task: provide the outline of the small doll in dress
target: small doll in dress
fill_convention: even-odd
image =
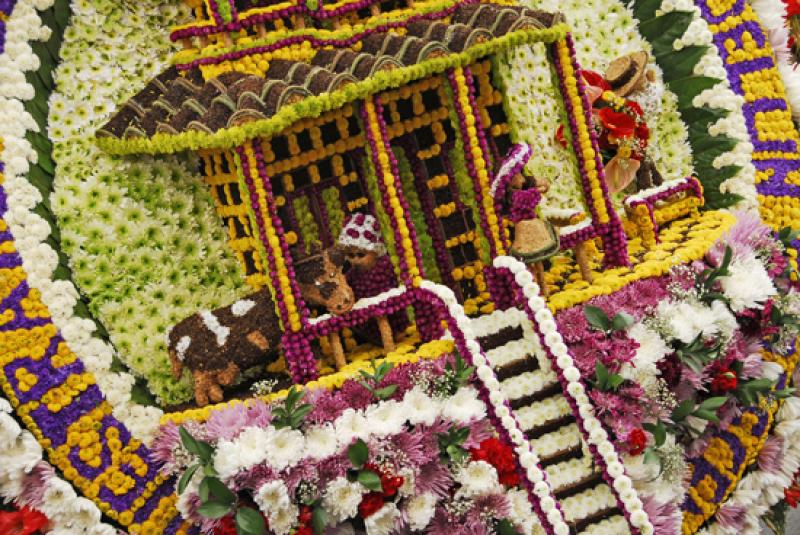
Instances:
[[[532,153],[530,146],[521,143],[513,145],[505,159],[501,162],[491,187],[491,192],[495,200],[495,206],[498,212],[506,214],[514,224],[513,242],[509,253],[525,263],[539,285],[543,295],[547,296],[548,292],[545,282],[543,261],[552,256],[559,250],[559,239],[558,234],[550,222],[537,216],[536,209],[543,195],[549,188],[549,180],[526,175],[524,168]]]
[[[370,298],[397,287],[399,284],[390,258],[383,243],[376,218],[371,214],[357,213],[347,217],[338,239],[338,246],[345,255],[350,267],[346,274],[347,280],[354,292],[356,299]],[[408,318],[404,310],[387,315],[380,316],[364,325],[353,328],[354,334],[373,343],[379,342],[387,352],[395,349],[394,334],[403,332],[408,325]],[[379,339],[375,336],[376,332],[380,335]]]

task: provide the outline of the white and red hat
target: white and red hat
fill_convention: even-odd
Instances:
[[[511,147],[496,173],[490,188],[491,195],[495,198],[502,197],[505,193],[506,188],[511,179],[524,168],[532,155],[532,149],[528,144],[522,143],[517,143]]]
[[[376,218],[370,214],[356,213],[348,216],[342,229],[338,239],[339,245],[346,247],[352,247],[375,252],[381,255],[387,253],[381,237]]]

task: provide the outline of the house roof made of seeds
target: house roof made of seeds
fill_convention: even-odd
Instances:
[[[325,48],[318,50],[309,62],[273,59],[264,78],[231,70],[206,82],[197,67],[182,72],[173,66],[149,82],[143,90],[129,100],[97,134],[100,144],[110,152],[123,153],[149,152],[154,153],[211,148],[230,148],[254,137],[273,135],[300,119],[338,108],[349,102],[472,62],[481,57],[524,43],[543,39],[525,39],[533,32],[564,26],[561,15],[515,6],[473,3],[459,5],[448,22],[433,20],[418,20],[407,25],[402,35],[392,31],[365,33],[355,46],[344,48]]]

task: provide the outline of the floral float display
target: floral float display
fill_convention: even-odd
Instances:
[[[620,0],[495,2],[486,0],[361,1],[203,1],[0,0],[0,496],[0,531],[74,533],[411,534],[758,534],[762,520],[779,531],[784,509],[800,502],[800,403],[795,387],[800,312],[796,252],[800,222],[796,52],[798,7],[789,1]],[[531,271],[513,256],[528,221],[542,222],[554,244]],[[493,190],[506,161],[513,163],[513,190],[536,204],[507,212]]]

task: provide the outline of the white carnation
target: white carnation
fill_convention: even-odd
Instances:
[[[486,413],[486,408],[483,402],[477,396],[477,392],[474,388],[468,387],[462,387],[450,399],[443,403],[443,416],[448,419],[461,423],[466,423],[473,420],[485,417]]]
[[[628,336],[635,340],[639,344],[634,357],[631,362],[636,371],[630,370],[632,377],[625,377],[630,380],[639,373],[658,374],[658,370],[656,364],[672,351],[667,344],[659,334],[642,323],[635,323],[628,331]]]
[[[425,493],[412,498],[407,501],[405,511],[409,526],[414,531],[420,531],[427,527],[434,515],[437,497],[430,493]]]
[[[370,407],[367,411],[365,415],[370,425],[372,433],[379,436],[385,436],[397,434],[402,431],[405,420],[403,406],[397,402],[392,400],[386,400]]]
[[[776,290],[763,264],[753,254],[743,258],[735,258],[728,267],[729,275],[719,278],[724,293],[730,300],[731,308],[736,312],[751,308],[762,308],[765,300],[776,294]]]
[[[365,524],[367,535],[388,535],[394,528],[396,519],[399,515],[399,511],[393,502],[388,502],[379,510],[370,516],[365,520]]]
[[[278,510],[288,508],[291,503],[288,493],[288,490],[282,480],[274,480],[261,485],[253,497],[254,501],[265,514],[271,515]]]
[[[248,427],[241,432],[235,441],[222,440],[218,442],[214,458],[214,466],[222,479],[228,479],[240,471],[265,461],[268,455],[272,457],[274,452],[270,450],[270,441],[272,428],[264,429],[256,427]]]
[[[370,429],[370,425],[364,415],[354,409],[348,408],[336,419],[335,424],[336,436],[339,443],[343,445],[348,445],[355,439],[368,437]]]
[[[339,477],[328,485],[323,500],[323,505],[326,510],[337,522],[341,522],[349,518],[357,516],[358,511],[358,506],[361,501],[363,492],[366,488],[358,482],[351,482],[343,477]]]
[[[314,459],[322,459],[334,455],[338,449],[338,444],[333,426],[329,424],[312,427],[305,432],[305,441],[306,455]]]
[[[501,489],[498,478],[498,475],[494,467],[484,461],[471,461],[462,468],[457,475],[457,479],[461,487],[457,494],[468,496],[472,496],[485,494],[497,491]]]
[[[267,441],[267,445],[264,452],[266,459],[272,466],[279,470],[292,466],[299,462],[302,458],[305,447],[305,439],[300,431],[287,428],[281,428],[271,433]]]
[[[438,401],[428,396],[420,387],[416,386],[406,394],[403,400],[403,403],[407,418],[410,423],[416,425],[420,424],[431,425],[435,420],[438,415],[440,406]]]
[[[682,301],[680,302],[664,302],[659,305],[657,314],[664,322],[668,334],[686,344],[691,343],[699,335],[710,337],[718,334],[725,338],[729,337],[736,327],[736,320],[721,302],[716,301],[709,307],[693,302]]]

